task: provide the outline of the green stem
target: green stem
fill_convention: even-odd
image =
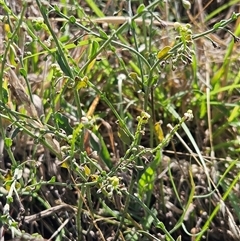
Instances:
[[[156,226],[156,227],[161,229],[167,237],[168,238],[167,240],[171,241],[175,241],[173,237],[171,235],[167,230],[164,225],[150,209],[140,200],[138,198],[127,191],[122,191],[132,199],[146,211],[146,213],[152,217],[153,217],[153,222]]]
[[[129,204],[130,200],[130,195],[127,195],[124,205],[124,209],[122,210],[121,211],[121,218],[119,226],[115,236],[114,241],[117,241],[119,237],[119,233],[121,229],[122,231],[122,227],[124,224],[125,217],[126,217],[128,213]],[[135,183],[135,179],[133,178],[132,178],[130,183],[129,190],[128,192],[131,193],[133,192],[133,188]]]
[[[56,44],[57,48],[58,57],[61,58],[62,61],[70,78],[74,79],[75,76],[74,75],[70,67],[67,59],[64,52],[63,51],[63,47],[61,46],[59,41],[51,26],[49,22],[49,20],[46,14],[46,10],[44,6],[41,4],[39,0],[36,0],[38,6],[40,10],[44,20]],[[82,117],[82,110],[80,102],[80,99],[77,88],[73,90],[74,94],[74,99],[76,103],[79,117],[80,120]]]
[[[78,241],[81,241],[82,239],[82,227],[81,222],[82,216],[81,218],[82,213],[83,201],[84,195],[85,197],[86,188],[87,187],[83,186],[82,185],[81,192],[78,202],[78,206],[76,218],[77,225]]]

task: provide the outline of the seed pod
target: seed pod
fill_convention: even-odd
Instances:
[[[183,7],[187,10],[190,10],[191,8],[191,3],[190,2],[186,0],[182,0]]]

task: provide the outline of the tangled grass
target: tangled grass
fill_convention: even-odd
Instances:
[[[12,1],[8,3],[2,0],[0,4],[1,23],[0,118],[1,143],[0,176],[0,240],[142,240],[200,241],[239,240],[239,178],[240,118],[239,103],[240,75],[239,44],[240,24],[239,1],[198,1],[191,5],[190,1],[155,1],[151,3],[106,1],[86,1],[81,4],[77,1]]]

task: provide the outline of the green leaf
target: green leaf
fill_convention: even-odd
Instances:
[[[63,60],[61,54],[60,56],[59,52],[56,52],[56,58],[59,65],[61,69],[64,73],[65,75],[70,77],[72,76],[70,72],[69,71],[69,70]]]
[[[97,135],[90,130],[86,130],[89,132],[90,136],[90,143],[94,151],[96,151],[99,155],[99,153],[101,150],[101,144],[99,139]]]
[[[234,20],[238,20],[236,19],[238,18],[236,13],[234,12],[233,12],[231,17],[233,21]]]
[[[143,226],[145,230],[149,230],[150,229],[152,224],[154,223],[154,219],[153,215],[147,215],[144,219],[144,226]],[[156,209],[154,207],[152,210],[151,208],[151,213],[155,215],[156,217],[158,213]]]
[[[60,10],[58,6],[56,5],[54,5],[54,8],[56,12],[60,12]]]
[[[6,104],[8,101],[8,91],[4,88],[2,88],[3,95],[3,99],[2,99],[4,104]]]
[[[127,233],[125,239],[125,240],[138,241],[139,239],[139,238],[136,232],[132,233]]]
[[[151,196],[151,192],[153,191],[154,184],[156,176],[156,171],[159,164],[161,160],[161,151],[159,151],[156,156],[155,158],[146,169],[139,179],[138,184],[139,190],[138,190],[140,197],[142,197],[146,194],[147,197]]]
[[[207,111],[206,106],[206,105],[205,101],[201,101],[200,110],[200,119],[201,119],[205,116]]]
[[[61,43],[65,43],[69,41],[70,37],[69,35],[67,35],[60,37],[59,40]]]
[[[13,197],[11,196],[7,196],[6,198],[7,200],[8,205],[9,204],[13,202]]]
[[[91,45],[91,49],[89,57],[90,59],[94,56],[95,56],[99,48],[99,43],[98,42],[93,40]]]
[[[84,127],[83,123],[80,122],[73,130],[72,134],[72,138],[69,140],[71,147],[71,156],[75,155],[74,154],[75,149],[77,141],[78,141],[78,139],[80,136]]]
[[[135,29],[137,29],[137,25],[135,21],[133,19],[130,23],[131,25],[131,29],[137,30]]]
[[[100,18],[105,16],[103,12],[102,12],[98,6],[99,5],[95,3],[98,1],[86,0],[86,2],[94,13]]]
[[[218,28],[223,26],[225,24],[226,20],[221,20],[220,22],[216,23],[213,27],[213,29],[218,29]]]
[[[151,191],[153,188],[153,183],[155,178],[155,174],[154,169],[150,166],[149,166],[142,175],[139,181],[139,188],[141,197],[145,192]]]
[[[108,168],[111,169],[113,165],[113,161],[112,163],[111,158],[107,147],[102,136],[99,134],[98,136],[100,145],[101,147],[99,154],[99,155]],[[92,141],[90,137],[90,139],[90,143],[93,144],[91,143]]]
[[[137,7],[137,12],[138,14],[142,13],[145,9],[145,5],[144,4],[140,4],[138,8]]]
[[[63,129],[66,133],[68,135],[72,134],[73,129],[72,128],[69,122],[69,118],[66,117],[66,116],[59,112],[55,113],[54,116],[55,120],[58,124],[59,128]]]
[[[62,27],[60,28],[60,32],[64,33],[66,30],[66,28],[68,24],[68,22],[64,22],[66,23],[63,23]],[[61,40],[60,39],[60,41],[61,41]]]
[[[160,144],[162,142],[164,138],[164,134],[162,129],[161,126],[161,121],[157,122],[154,124],[154,132]]]
[[[25,69],[24,68],[20,68],[19,71],[22,77],[23,76],[25,78],[27,78],[27,73]]]
[[[239,116],[240,110],[240,106],[238,105],[236,105],[233,109],[228,119],[228,122],[232,122],[233,120]]]
[[[4,141],[5,146],[9,148],[12,146],[12,139],[10,138],[5,138]]]
[[[42,23],[37,21],[33,21],[33,26],[34,30],[39,31],[42,29]]]
[[[85,76],[81,79],[76,81],[77,82],[76,87],[77,90],[81,90],[80,89],[88,87],[88,78],[89,77]]]
[[[219,23],[214,24],[213,29],[217,29],[221,26],[221,22],[217,22]]]
[[[131,143],[131,138],[130,137],[123,128],[119,127],[118,134],[119,137],[125,144],[130,145]]]
[[[108,39],[108,35],[100,28],[98,28],[99,33],[102,38],[107,39]]]
[[[55,176],[51,176],[53,177],[47,182],[50,183],[55,183],[56,181],[56,177]]]
[[[139,77],[137,73],[135,72],[130,72],[129,75],[129,77],[133,79],[134,81],[138,81],[139,79]]]
[[[12,223],[11,221],[10,227],[18,228],[19,225],[18,222],[14,221]]]
[[[84,165],[84,168],[85,176],[88,177],[90,176],[91,172],[90,168],[86,165]]]
[[[158,52],[157,57],[159,59],[163,59],[167,57],[169,52],[171,48],[170,46],[165,46],[163,49]]]
[[[76,18],[75,17],[71,15],[69,18],[69,22],[72,24],[75,24],[76,22]]]

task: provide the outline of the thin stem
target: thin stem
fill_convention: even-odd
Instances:
[[[59,41],[51,26],[49,22],[49,20],[46,14],[46,10],[39,0],[36,0],[38,6],[40,10],[46,24],[56,44],[57,48],[58,58],[62,59],[63,63],[67,73],[70,78],[74,79],[75,77],[70,67],[67,59],[63,51],[63,47],[61,46]],[[77,107],[79,118],[80,120],[82,117],[82,110],[80,102],[80,99],[77,88],[73,90],[74,94],[74,99],[77,106]]]

